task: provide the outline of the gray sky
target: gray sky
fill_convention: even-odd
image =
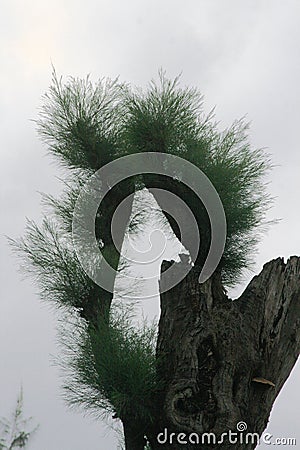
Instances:
[[[117,449],[114,435],[101,425],[68,410],[61,397],[58,369],[51,364],[51,354],[58,354],[55,329],[57,318],[50,307],[40,302],[35,288],[17,272],[18,264],[7,247],[4,235],[17,236],[24,232],[25,216],[39,220],[41,211],[39,191],[57,194],[60,188],[56,177],[60,174],[37,137],[32,119],[36,118],[41,96],[49,87],[52,61],[58,73],[64,76],[84,76],[90,72],[92,79],[109,76],[144,86],[163,66],[170,78],[182,72],[182,83],[199,87],[205,96],[205,108],[208,112],[214,105],[221,127],[227,126],[235,119],[245,115],[252,121],[251,135],[254,146],[268,148],[276,166],[270,177],[270,191],[276,198],[270,218],[279,217],[283,220],[271,229],[261,242],[255,271],[260,272],[263,263],[276,257],[300,254],[299,222],[299,181],[300,65],[300,31],[299,26],[300,4],[298,0],[243,0],[189,0],[185,2],[176,0],[132,0],[42,1],[2,0],[0,4],[1,41],[0,46],[0,112],[1,146],[0,150],[1,220],[1,277],[0,354],[1,358],[0,387],[0,415],[6,415],[13,408],[20,384],[24,387],[26,412],[42,425],[31,445],[30,450],[58,450]],[[275,404],[268,431],[278,437],[300,437],[298,428],[300,395],[298,366],[293,372]],[[146,311],[156,311],[157,305],[144,303]],[[235,296],[242,291],[245,284],[234,291]]]

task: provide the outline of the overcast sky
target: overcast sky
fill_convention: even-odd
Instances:
[[[117,449],[114,433],[78,413],[68,411],[61,397],[59,371],[51,363],[51,356],[59,353],[56,343],[56,317],[50,307],[40,302],[35,288],[17,272],[18,262],[11,256],[4,235],[19,236],[24,232],[25,216],[39,220],[41,212],[39,191],[56,194],[61,189],[56,177],[59,171],[38,139],[32,119],[36,118],[42,95],[48,88],[51,77],[51,61],[60,75],[84,76],[90,73],[93,80],[105,76],[115,77],[119,75],[121,80],[144,86],[162,66],[171,78],[182,72],[182,83],[197,86],[205,96],[205,108],[208,112],[216,104],[216,115],[221,127],[227,126],[235,119],[246,115],[252,123],[251,132],[253,146],[267,147],[276,166],[270,177],[270,192],[277,198],[269,217],[282,218],[281,222],[272,228],[261,242],[255,270],[259,273],[264,262],[277,257],[300,254],[299,222],[299,195],[300,51],[300,2],[296,0],[185,0],[109,0],[66,1],[0,0],[0,25],[1,33],[0,54],[1,68],[0,72],[1,190],[1,238],[0,389],[0,416],[7,415],[14,406],[20,385],[24,387],[26,412],[41,424],[29,450],[62,450]],[[298,366],[293,372],[275,404],[268,431],[278,437],[300,437],[298,429],[300,395]],[[157,305],[144,302],[147,311],[156,311]],[[234,291],[235,295],[243,290],[246,282]]]

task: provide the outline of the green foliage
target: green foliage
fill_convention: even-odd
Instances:
[[[121,102],[121,85],[118,80],[102,79],[94,86],[89,77],[82,79],[71,78],[64,85],[61,78],[57,78],[55,71],[53,71],[52,83],[49,90],[44,96],[44,102],[40,112],[40,118],[37,122],[40,135],[48,145],[51,152],[58,157],[62,163],[68,167],[74,168],[95,170],[113,159],[119,153],[119,139],[123,106]]]
[[[25,448],[31,436],[36,431],[38,427],[36,427],[30,431],[26,431],[30,422],[32,421],[32,418],[24,419],[23,416],[23,393],[22,388],[17,400],[17,404],[13,414],[11,420],[3,419],[0,420],[0,427],[1,431],[0,440],[0,450],[10,450],[20,448]]]
[[[52,301],[58,306],[82,307],[84,303],[84,299],[88,298],[94,288],[94,284],[82,269],[75,253],[71,245],[70,236],[54,222],[45,218],[40,227],[32,221],[28,221],[26,231],[25,237],[18,240],[10,240],[12,244],[12,248],[22,256],[24,261],[22,269],[34,277],[38,284],[40,290],[41,296],[48,301]]]
[[[167,79],[164,74],[160,73],[159,83],[152,82],[146,92],[140,91],[132,92],[126,91],[125,96],[128,113],[124,124],[125,136],[129,143],[128,148],[131,153],[140,152],[160,152],[173,154],[189,160],[206,174],[215,187],[222,201],[226,215],[228,231],[225,252],[220,264],[224,282],[229,285],[236,283],[240,278],[244,270],[250,268],[253,261],[253,256],[260,234],[266,227],[265,215],[272,201],[266,191],[265,176],[271,167],[268,154],[261,149],[253,149],[250,144],[248,134],[248,124],[243,119],[235,122],[229,129],[220,132],[214,120],[214,113],[204,116],[201,94],[195,89],[180,87],[178,78],[173,81]],[[210,226],[207,214],[197,198],[182,182],[155,175],[144,175],[144,180],[147,187],[159,187],[174,192],[182,198],[194,213],[201,233],[201,251],[195,265],[201,266],[206,256],[210,242]],[[168,216],[170,224],[180,240],[176,226]]]
[[[190,142],[190,145],[197,142],[197,137],[200,130],[208,126],[207,121],[203,116],[202,108],[203,98],[197,89],[191,88],[184,89],[179,87],[179,79],[172,80],[168,80],[161,71],[159,84],[152,81],[146,94],[140,90],[134,91],[124,90],[124,99],[126,107],[126,116],[124,122],[124,131],[129,148],[133,153],[138,152],[150,152],[177,153],[182,143]]]
[[[104,416],[108,413],[112,413],[119,418],[130,417],[140,423],[148,423],[152,421],[151,410],[151,402],[157,386],[156,375],[155,345],[156,339],[156,324],[148,325],[144,322],[141,326],[134,326],[128,308],[120,307],[112,308],[109,324],[101,319],[97,328],[85,326],[83,323],[74,325],[67,331],[62,331],[62,338],[64,359],[60,362],[65,374],[65,383],[66,399],[71,406],[79,406],[99,416]]]
[[[249,142],[248,125],[242,118],[226,130],[220,131],[212,112],[205,116],[202,95],[196,88],[182,87],[179,78],[170,81],[161,70],[158,82],[152,81],[147,90],[133,89],[117,80],[102,79],[94,85],[87,76],[85,80],[72,78],[65,84],[53,73],[52,85],[45,96],[38,124],[40,135],[49,144],[49,150],[61,160],[66,166],[90,173],[122,155],[139,152],[158,152],[174,154],[189,160],[203,171],[214,185],[222,201],[226,215],[228,229],[226,247],[220,266],[224,284],[232,285],[239,281],[245,270],[251,268],[258,241],[267,224],[265,216],[272,200],[266,191],[265,176],[271,166],[268,154],[260,149],[253,149]],[[184,200],[194,213],[201,233],[201,250],[195,265],[200,269],[206,257],[210,243],[210,223],[204,207],[188,188],[177,180],[155,175],[145,175],[141,178],[147,187],[159,187],[174,192]],[[76,191],[71,189],[67,201],[67,209],[56,203],[56,210],[70,222],[71,207]],[[110,243],[109,226],[104,219],[102,240]],[[180,238],[175,221],[166,216],[174,232]],[[105,250],[113,255],[112,262],[116,265],[119,259],[110,248]],[[129,192],[130,188],[124,184],[122,189]],[[139,179],[137,189],[143,187]],[[115,201],[109,200],[106,208]]]

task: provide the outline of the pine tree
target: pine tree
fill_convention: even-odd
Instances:
[[[214,432],[218,437],[244,419],[250,431],[262,434],[274,401],[297,359],[299,348],[299,332],[296,326],[299,315],[299,258],[293,257],[285,265],[281,258],[268,263],[259,276],[254,278],[240,299],[233,302],[226,295],[226,287],[234,285],[251,266],[260,234],[267,228],[266,213],[272,201],[266,190],[265,176],[271,167],[269,156],[262,149],[253,149],[249,142],[248,125],[243,118],[221,133],[212,113],[205,115],[203,111],[203,98],[197,89],[182,87],[178,78],[170,81],[161,71],[158,82],[151,82],[147,90],[133,89],[117,80],[102,79],[94,85],[88,77],[84,80],[71,78],[66,84],[54,72],[51,87],[45,97],[38,122],[38,129],[50,152],[65,169],[65,189],[61,198],[43,196],[47,214],[41,226],[29,221],[25,236],[13,244],[26,259],[26,269],[38,280],[42,297],[62,308],[69,323],[68,331],[64,331],[64,369],[66,373],[66,398],[71,405],[79,405],[101,417],[109,415],[122,421],[126,450],[136,450],[166,448],[213,448],[205,445],[158,444],[157,435],[167,427],[170,434]],[[151,152],[184,158],[203,171],[213,184],[221,199],[227,219],[227,238],[224,253],[213,275],[202,285],[198,279],[208,253],[211,239],[211,229],[208,214],[199,199],[180,179],[180,173],[172,178],[152,173],[129,177],[109,190],[98,209],[95,224],[97,242],[107,262],[116,270],[122,271],[120,256],[113,242],[111,224],[115,210],[125,198],[143,189],[159,188],[175,194],[181,198],[193,213],[201,235],[201,248],[185,279],[165,293],[163,287],[168,278],[167,268],[185,263],[163,262],[161,277],[161,314],[158,325],[144,323],[139,327],[133,326],[131,309],[114,300],[114,295],[93,282],[81,267],[72,242],[73,211],[80,191],[91,175],[109,163],[123,156]],[[121,245],[127,233],[135,233],[144,220],[143,204],[139,204],[139,214],[133,218],[132,200],[120,227]],[[165,218],[174,234],[191,254],[190,242],[183,240],[175,219],[163,211]],[[225,443],[214,448],[254,449],[254,444],[238,444],[234,447]],[[160,199],[154,189],[153,194],[160,207]]]
[[[12,416],[11,420],[5,419],[1,419],[0,422],[1,433],[0,440],[0,450],[9,450],[16,449],[25,448],[30,438],[37,429],[37,427],[27,432],[29,423],[32,421],[32,418],[24,419],[23,414],[23,393],[22,388],[18,397],[16,407]]]

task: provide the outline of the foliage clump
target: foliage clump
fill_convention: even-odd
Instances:
[[[237,120],[227,129],[220,131],[213,112],[205,115],[203,105],[203,97],[197,89],[180,86],[179,79],[170,80],[165,77],[164,73],[160,73],[159,82],[152,81],[146,91],[136,90],[126,92],[126,104],[128,112],[125,122],[125,135],[128,142],[129,152],[159,152],[171,154],[184,158],[202,170],[212,183],[219,195],[225,211],[227,224],[227,239],[224,254],[219,267],[225,284],[232,285],[239,281],[245,269],[251,268],[255,251],[261,232],[265,230],[267,224],[265,216],[272,200],[266,190],[265,176],[271,167],[269,155],[262,149],[252,149],[248,133],[250,125],[243,119]],[[179,180],[174,181],[164,177],[150,174],[143,177],[147,187],[158,187],[171,191],[180,196],[191,209],[197,221],[201,236],[201,250],[195,265],[202,266],[210,245],[210,224],[206,211],[197,197]],[[176,235],[180,239],[176,224],[169,218],[170,223]]]
[[[84,324],[78,325],[69,331],[63,330],[63,352],[65,359],[60,361],[65,374],[64,387],[68,401],[71,406],[79,406],[84,407],[86,411],[97,416],[105,416],[109,413],[113,414],[115,418],[123,419],[129,416],[140,422],[150,423],[152,419],[151,414],[151,401],[157,387],[155,354],[156,326],[153,322],[151,326],[145,322],[138,326],[134,326],[128,308],[119,306],[113,308],[109,322],[100,319],[97,327],[90,328]]]

